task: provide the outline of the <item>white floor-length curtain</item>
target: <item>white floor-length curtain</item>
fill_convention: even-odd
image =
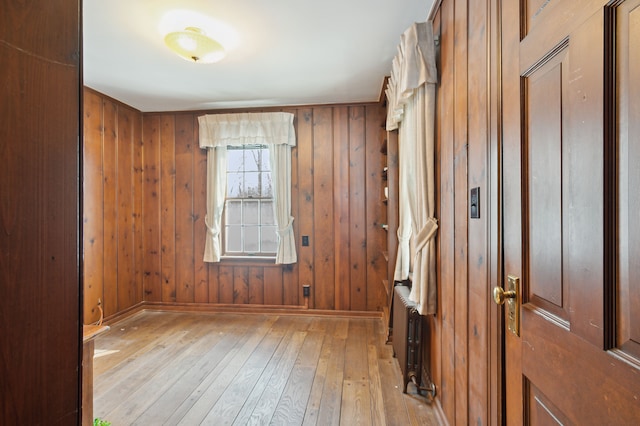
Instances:
[[[221,257],[221,224],[226,192],[227,152],[226,146],[219,146],[207,150],[206,208],[205,224],[206,228],[204,262],[219,262]]]
[[[267,145],[270,150],[272,177],[274,184],[274,211],[278,233],[278,245],[275,263],[288,264],[297,262],[291,212],[291,147],[295,145],[295,131],[293,125],[294,114],[281,112],[267,113],[211,114],[198,117],[200,147],[207,150],[207,167],[206,236],[204,262],[219,262],[222,253],[220,236],[222,215],[226,194],[226,146],[239,146],[247,144]]]
[[[295,263],[297,260],[293,230],[293,216],[291,216],[291,198],[290,194],[291,182],[291,146],[283,144],[275,145],[269,145],[272,175],[272,179],[274,183],[274,193],[273,193],[276,223],[278,228],[277,232],[278,238],[278,248],[276,256],[276,264],[286,264]]]
[[[402,35],[398,53],[393,61],[392,72],[386,92],[388,100],[387,130],[399,129],[399,142],[400,206],[409,207],[401,210],[399,221],[399,245],[395,280],[405,280],[412,271],[413,284],[409,299],[419,304],[418,310],[422,315],[435,314],[437,307],[437,292],[435,270],[435,248],[434,239],[438,226],[434,214],[435,193],[434,176],[434,133],[435,111],[435,85],[438,81],[435,60],[435,44],[431,22],[415,23]],[[413,259],[409,259],[408,247],[414,247]],[[404,239],[408,234],[414,244],[409,244]],[[410,271],[405,265],[411,265]]]

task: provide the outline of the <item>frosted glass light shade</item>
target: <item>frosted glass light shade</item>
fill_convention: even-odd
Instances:
[[[212,63],[221,60],[225,55],[225,51],[222,45],[205,34],[201,29],[193,27],[188,27],[183,31],[171,32],[165,36],[165,43],[171,50],[184,59],[191,62],[204,63]]]

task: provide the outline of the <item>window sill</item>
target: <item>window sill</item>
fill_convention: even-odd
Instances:
[[[266,263],[275,264],[275,256],[271,257],[272,256],[221,256],[221,263],[251,263],[253,264],[258,263],[262,264]]]

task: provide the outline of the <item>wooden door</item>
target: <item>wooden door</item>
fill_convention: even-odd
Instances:
[[[508,424],[638,424],[640,417],[640,230],[638,223],[640,202],[640,106],[640,11],[639,0],[607,3],[601,0],[532,0],[502,2],[503,130],[504,282],[509,275],[520,278],[519,335],[505,330],[506,414]]]

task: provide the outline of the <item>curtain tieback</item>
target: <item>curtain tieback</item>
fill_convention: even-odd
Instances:
[[[397,233],[396,231],[397,235],[399,241],[407,242],[409,241],[411,237],[411,233],[407,231],[407,235],[403,235],[401,232],[400,228],[398,228]]]
[[[281,238],[290,233],[293,231],[293,222],[294,218],[290,215],[289,220],[284,228],[279,228],[277,231],[277,235]]]
[[[420,252],[424,247],[435,235],[437,231],[438,227],[437,220],[434,218],[428,218],[426,223],[418,233],[416,237],[416,252]]]

